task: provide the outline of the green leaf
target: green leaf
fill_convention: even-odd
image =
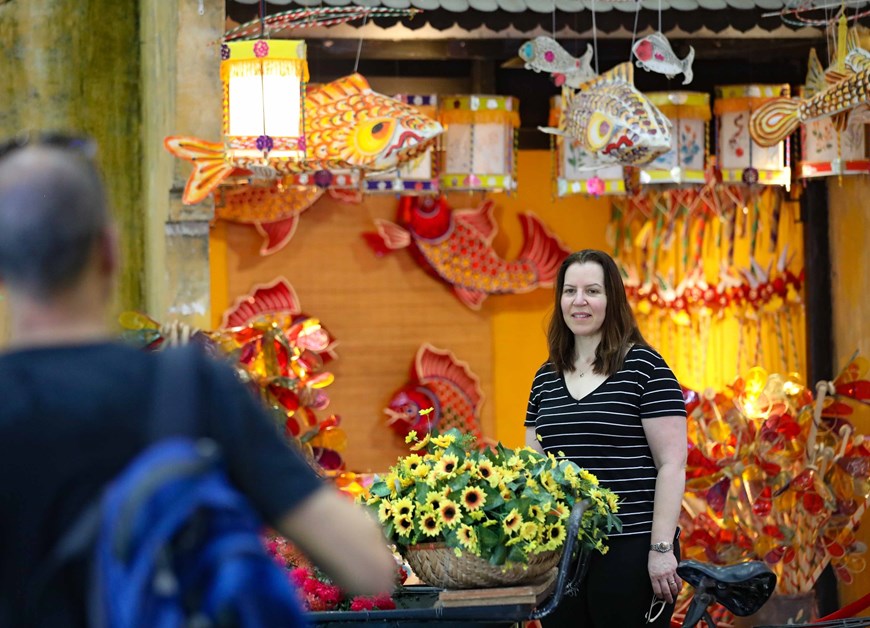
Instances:
[[[390,494],[390,488],[384,482],[373,484],[370,489],[370,493],[376,496],[381,498],[386,497]]]
[[[507,549],[502,543],[494,548],[493,552],[489,558],[489,563],[493,565],[503,565],[507,558]]]

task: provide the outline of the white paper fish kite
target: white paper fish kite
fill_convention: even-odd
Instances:
[[[571,55],[551,37],[540,36],[524,43],[520,48],[518,54],[525,63],[525,68],[550,74],[556,86],[567,86],[577,89],[581,84],[596,76],[591,66],[591,61],[593,54],[592,46],[587,43],[587,49],[582,57],[576,58]]]
[[[563,128],[539,127],[542,132],[564,136],[567,140],[576,142],[603,164],[618,164],[632,166],[647,164],[670,149],[671,137],[671,123],[633,84],[633,68],[631,62],[625,62],[581,85],[579,90],[570,99],[564,117]]]
[[[683,61],[679,59],[673,51],[669,41],[661,32],[656,32],[637,41],[634,45],[632,51],[637,59],[636,65],[648,71],[653,71],[664,75],[670,79],[680,73],[684,74],[683,85],[689,84],[693,78],[692,65],[695,53],[694,48],[690,46],[689,52]]]
[[[831,69],[825,70],[813,49],[809,55],[806,98],[779,97],[766,102],[753,112],[749,126],[750,136],[761,146],[772,146],[780,142],[797,129],[800,123],[831,116],[834,129],[841,131],[846,129],[852,112],[857,109],[863,110],[870,101],[870,66],[867,62],[866,53],[860,53],[855,38],[849,38],[844,73]]]

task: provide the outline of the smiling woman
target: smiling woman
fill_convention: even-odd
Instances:
[[[578,626],[589,628],[642,625],[667,626],[682,583],[676,573],[679,552],[677,524],[684,489],[686,452],[686,411],[679,385],[663,358],[643,340],[628,304],[620,273],[611,257],[600,251],[587,249],[568,255],[559,270],[554,296],[556,305],[549,328],[549,359],[538,371],[532,384],[526,418],[527,444],[559,459],[569,460],[599,477],[602,487],[609,488],[620,497],[621,530],[610,536],[610,550],[606,556],[593,556],[578,598],[567,598],[543,626]]]

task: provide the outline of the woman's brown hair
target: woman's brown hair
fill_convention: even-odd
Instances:
[[[620,369],[629,346],[633,344],[648,346],[640,332],[626,296],[622,277],[614,260],[605,252],[592,249],[584,249],[568,256],[560,266],[555,287],[555,305],[548,329],[548,345],[550,359],[559,373],[575,371],[575,337],[563,319],[561,301],[567,269],[574,264],[595,263],[603,268],[605,294],[607,299],[604,321],[601,328],[601,339],[597,348],[592,372],[609,376]]]

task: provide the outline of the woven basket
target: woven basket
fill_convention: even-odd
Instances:
[[[404,551],[404,556],[418,578],[429,585],[445,589],[467,589],[517,585],[536,581],[558,564],[562,551],[553,551],[530,555],[528,564],[517,563],[495,566],[483,559],[466,551],[458,558],[453,550],[442,543],[427,543],[410,546]]]

